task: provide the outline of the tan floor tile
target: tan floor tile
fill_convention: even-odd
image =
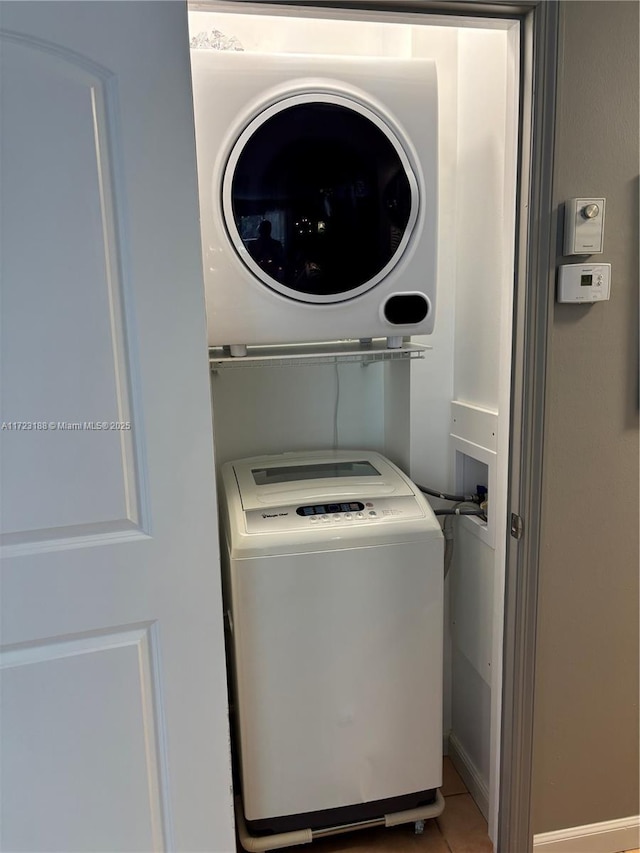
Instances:
[[[469,794],[461,794],[447,798],[444,813],[437,818],[438,825],[452,853],[492,853],[493,849],[491,842],[487,834],[487,824],[482,814]]]
[[[443,784],[441,790],[442,795],[446,797],[468,792],[465,784],[455,768],[449,757],[445,756],[443,759]]]

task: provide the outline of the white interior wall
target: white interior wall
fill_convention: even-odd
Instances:
[[[298,450],[331,448],[335,445],[344,448],[384,449],[384,364],[363,365],[348,363],[339,365],[311,365],[303,367],[244,368],[222,369],[212,375],[212,388],[216,458],[219,466],[228,461],[245,456]]]
[[[514,58],[517,46],[511,32],[468,28],[459,32],[458,79],[456,222],[457,247],[453,389],[451,421],[450,461],[455,482],[460,482],[464,454],[484,464],[488,473],[490,525],[481,525],[474,519],[458,519],[451,579],[451,720],[450,753],[461,762],[466,781],[486,815],[491,802],[490,833],[496,824],[502,637],[502,620],[506,526],[507,455],[514,235],[517,110]],[[478,464],[470,464],[471,469],[482,470]]]
[[[455,479],[462,473],[455,462],[484,462],[488,473],[490,514],[488,526],[481,525],[477,519],[460,519],[456,569],[461,576],[477,580],[481,585],[474,596],[471,582],[466,583],[468,594],[456,597],[452,609],[452,731],[450,742],[467,769],[466,781],[489,818],[489,835],[494,838],[498,820],[504,592],[504,576],[507,542],[507,501],[516,194],[519,81],[519,28],[513,24],[504,31],[461,30],[459,60],[458,213],[459,263],[456,287],[456,325],[454,395],[452,410],[451,460]],[[488,101],[484,94],[488,88],[499,96]],[[479,342],[472,344],[478,328],[484,331]],[[477,253],[464,244],[472,236]],[[471,704],[478,708],[474,714],[467,712]],[[478,79],[478,67],[483,69],[482,81]],[[476,619],[478,610],[483,611],[483,618]],[[485,651],[490,650],[487,667]]]
[[[407,414],[410,398],[411,376],[411,363],[398,361],[385,364],[384,389],[384,422],[385,428],[383,453],[403,470],[409,473],[410,467],[411,423]]]
[[[269,53],[285,53],[403,57],[411,57],[412,26],[404,24],[389,24],[371,21],[340,20],[286,16],[255,15],[208,11],[189,11],[189,32],[191,38],[202,32],[208,32],[213,28],[219,29],[227,36],[235,36],[246,51]]]
[[[435,58],[438,64],[440,129],[438,315],[434,335],[414,340],[433,346],[424,360],[363,367],[358,364],[221,371],[212,377],[217,458],[219,463],[244,455],[333,446],[337,435],[339,447],[366,447],[380,450],[408,471],[416,481],[444,489],[455,488],[451,430],[451,403],[455,399],[495,414],[505,410],[504,371],[508,374],[510,334],[503,321],[510,313],[510,280],[508,274],[514,249],[508,238],[514,224],[504,210],[514,188],[505,181],[505,155],[515,158],[514,111],[506,115],[509,57],[507,31],[349,21],[317,20],[193,11],[190,15],[190,35],[216,28],[239,39],[246,50]],[[486,798],[491,776],[491,717],[497,694],[491,688],[496,636],[501,643],[501,611],[495,610],[495,553],[472,521],[463,521],[451,577],[451,627],[445,639],[445,732],[451,730],[458,751],[476,776],[476,793]]]
[[[505,32],[474,29],[460,31],[458,61],[459,73],[458,106],[456,229],[458,236],[456,282],[454,380],[455,399],[494,411],[498,408],[501,303],[504,284],[502,278],[504,247],[503,226],[505,216],[503,190],[505,174],[506,80],[506,36]],[[498,97],[488,98],[487,92],[495,93]]]
[[[415,342],[432,346],[424,361],[417,361],[411,365],[410,414],[411,434],[410,457],[410,474],[418,482],[442,490],[451,488],[451,475],[448,451],[448,438],[450,422],[450,402],[453,397],[456,272],[457,262],[456,239],[456,211],[458,112],[458,54],[459,32],[456,28],[434,27],[413,27],[412,54],[418,58],[431,58],[437,61],[439,118],[439,187],[437,316],[433,334],[414,338]]]

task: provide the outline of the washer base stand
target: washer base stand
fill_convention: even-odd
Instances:
[[[419,822],[437,817],[444,811],[445,802],[440,790],[437,790],[435,803],[419,808],[385,815],[372,820],[315,830],[307,829],[258,837],[250,835],[245,822],[241,798],[235,797],[235,813],[239,837],[243,848],[250,853],[261,853],[265,851],[275,850],[302,844],[310,844],[316,839],[361,829],[366,829],[378,826],[392,827],[405,823]]]

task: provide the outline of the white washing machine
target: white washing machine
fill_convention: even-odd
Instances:
[[[436,307],[436,258],[438,142],[437,72],[433,60],[262,54],[193,48],[191,53],[209,345],[231,345],[237,355],[248,345],[385,337],[397,347],[403,335],[432,333]]]
[[[399,823],[437,815],[441,812],[442,726],[443,535],[432,510],[415,485],[391,462],[373,451],[324,451],[248,458],[223,466],[222,512],[224,587],[229,626],[244,814],[251,835],[298,832],[294,839],[311,841],[314,831],[368,821]]]

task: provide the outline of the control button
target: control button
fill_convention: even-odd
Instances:
[[[377,516],[377,514],[376,512],[372,510],[373,511],[369,511],[369,516]]]
[[[371,502],[366,502],[365,506],[368,507],[373,507],[373,503]]]
[[[592,219],[597,217],[600,212],[599,205],[593,203],[589,203],[582,208],[582,214],[585,219]]]
[[[321,516],[321,521],[323,522],[327,522],[330,520],[329,516],[325,514]]]
[[[333,516],[334,521],[339,521],[343,518],[342,517],[341,515],[336,513]]]
[[[345,520],[354,518],[352,517],[354,516],[350,513],[346,513],[344,516]]]
[[[313,517],[309,517],[311,518],[309,519],[311,523],[318,523],[318,518],[314,516]]]
[[[356,512],[356,518],[361,519],[365,518],[364,517],[364,515],[362,512],[358,512],[357,514]]]

